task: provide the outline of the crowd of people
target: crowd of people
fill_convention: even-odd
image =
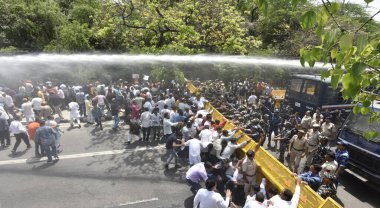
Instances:
[[[103,130],[102,119],[113,117],[114,122],[112,129],[118,132],[121,118],[130,126],[125,145],[130,145],[132,141],[131,133],[137,135],[141,142],[151,142],[158,140],[165,143],[167,158],[164,168],[169,169],[174,158],[174,168],[180,168],[178,153],[188,154],[189,169],[186,174],[186,179],[195,195],[194,207],[232,207],[243,206],[247,208],[258,207],[297,207],[300,192],[299,183],[306,183],[324,198],[335,196],[338,178],[347,164],[348,154],[345,143],[338,142],[336,153],[329,148],[336,143],[336,128],[329,113],[318,110],[312,113],[308,110],[303,117],[285,104],[275,109],[274,100],[270,97],[273,87],[265,82],[236,81],[226,84],[218,80],[203,82],[193,81],[200,91],[192,95],[186,86],[174,82],[144,82],[140,84],[119,80],[107,86],[99,82],[78,86],[71,86],[64,84],[57,86],[50,82],[34,85],[30,80],[16,90],[3,88],[0,98],[0,138],[2,149],[10,146],[10,134],[14,134],[16,142],[11,152],[15,154],[22,139],[28,148],[32,148],[29,140],[34,140],[36,157],[48,156],[48,163],[59,159],[58,153],[63,150],[59,143],[63,132],[59,126],[59,121],[64,118],[62,110],[68,109],[71,127],[81,128],[81,122],[93,123],[99,130]],[[289,189],[278,191],[273,187],[267,188],[265,177],[259,185],[256,176],[260,169],[254,158],[261,145],[265,146],[276,153],[280,162],[286,164],[296,177],[298,186],[293,194]],[[255,150],[247,151],[245,157],[239,160],[236,150],[245,146],[249,141],[238,142],[243,132],[257,143]],[[207,101],[225,116],[222,120],[214,120],[211,111],[204,108]],[[222,130],[227,121],[233,122],[237,128],[230,130]],[[306,157],[305,166],[300,167],[302,157]],[[200,181],[204,181],[206,188],[201,188]],[[25,117],[26,127],[21,121]]]

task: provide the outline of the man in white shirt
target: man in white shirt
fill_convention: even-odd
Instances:
[[[43,102],[42,98],[38,97],[36,97],[31,100],[31,101],[33,109],[34,112],[36,116],[40,116],[41,108],[42,100]]]
[[[199,204],[199,208],[228,208],[229,206],[230,199],[231,195],[231,191],[229,190],[226,191],[226,198],[224,201],[223,198],[219,193],[215,192],[216,188],[216,183],[215,179],[213,179],[209,178],[208,180],[207,178],[205,185],[206,185],[206,189],[203,188],[199,190],[195,196],[194,201],[193,208],[197,208]]]
[[[266,206],[264,204],[265,197],[264,194],[265,193],[259,192],[255,195],[255,199],[247,200],[244,207],[242,208],[266,208]]]
[[[148,108],[144,108],[144,112],[141,114],[140,119],[141,124],[142,128],[143,136],[142,141],[144,141],[148,142],[149,140],[151,128],[152,123],[151,118],[151,114]]]
[[[159,109],[159,113],[160,112],[164,109],[165,103],[164,99],[162,97],[160,100],[155,103],[156,107],[160,108]]]
[[[247,101],[249,106],[257,105],[256,104],[257,100],[257,96],[255,94],[251,94],[253,95],[250,95]]]
[[[168,107],[170,110],[174,105],[175,107],[175,99],[171,93],[169,96],[169,98],[168,96],[165,100],[165,104],[169,106]]]
[[[178,125],[183,123],[179,122],[172,122],[170,121],[170,117],[168,113],[166,113],[164,114],[163,125],[163,131],[165,139],[165,140],[173,133],[172,130],[172,126],[178,126]]]
[[[4,110],[9,114],[11,114],[14,118],[16,115],[13,109],[14,109],[14,105],[13,98],[9,95],[5,93],[3,93],[4,101]]]
[[[26,121],[29,125],[30,122],[35,120],[35,115],[33,111],[32,105],[31,101],[30,103],[27,98],[24,98],[23,100],[23,104],[21,106],[22,111],[24,116],[25,116],[26,120]]]
[[[61,87],[60,89],[58,89],[57,95],[60,99],[64,100],[65,98],[65,94],[63,90],[62,89]]]
[[[21,142],[22,139],[27,146],[27,149],[31,148],[30,141],[29,143],[29,138],[26,127],[22,125],[20,116],[16,116],[9,126],[9,129],[10,133],[13,133],[16,139],[16,142],[13,148],[12,153],[12,154],[16,154],[16,151]]]
[[[151,99],[147,99],[143,106],[144,110],[146,108],[148,108],[149,112],[152,112],[153,108],[152,101]]]
[[[70,115],[70,123],[71,127],[74,127],[74,121],[75,119],[77,123],[79,128],[81,128],[80,119],[79,120],[80,115],[79,110],[79,104],[76,102],[71,102],[69,103]]]
[[[301,127],[306,131],[312,127],[311,122],[312,124],[312,117],[310,115],[310,111],[306,111],[305,115],[304,116],[301,121]]]
[[[221,157],[223,159],[229,159],[231,156],[235,151],[237,149],[244,147],[248,142],[249,141],[245,141],[239,144],[237,144],[237,138],[232,137],[223,151]]]
[[[199,134],[200,141],[202,145],[202,152],[207,152],[208,150],[208,145],[212,143],[212,131],[211,131],[209,126],[207,125],[205,125],[203,129]]]
[[[143,105],[143,101],[146,100],[144,98],[139,95],[141,94],[138,94],[137,97],[134,98],[133,101],[136,101],[137,105],[138,105],[139,109],[142,109]]]
[[[276,195],[274,196],[269,200],[268,201],[268,207],[271,208],[294,208],[298,207],[298,205],[300,197],[301,188],[300,186],[302,181],[301,178],[298,178],[297,180],[297,184],[293,195],[289,189],[284,189],[281,193],[280,195]]]
[[[189,146],[189,160],[190,166],[194,165],[201,162],[201,155],[200,157],[201,149],[201,143],[199,139],[197,138],[193,138],[185,142],[185,146]]]
[[[193,103],[199,108],[197,109],[202,109],[204,108],[204,104],[207,102],[208,102],[205,98],[200,96],[201,95],[197,95],[197,97],[195,101]]]

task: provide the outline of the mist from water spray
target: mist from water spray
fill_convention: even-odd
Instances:
[[[299,60],[293,60],[273,58],[269,58],[246,56],[233,56],[211,55],[189,55],[185,56],[177,55],[100,55],[78,54],[67,55],[49,54],[41,54],[37,55],[27,55],[5,56],[0,56],[0,73],[24,70],[26,70],[31,68],[45,70],[51,69],[58,70],[68,70],[74,65],[78,64],[101,65],[124,65],[147,64],[161,64],[165,63],[180,64],[225,64],[258,65],[263,65],[277,67],[284,67],[297,68],[301,67]],[[317,63],[315,67],[322,67],[322,63]]]
[[[114,72],[118,70],[126,70],[126,73],[149,73],[146,69],[151,69],[157,66],[161,66],[170,68],[174,67],[186,70],[190,68],[198,70],[192,73],[193,77],[198,77],[203,75],[202,71],[210,69],[221,68],[227,70],[239,69],[255,71],[258,67],[270,70],[282,69],[290,73],[294,70],[298,70],[303,68],[298,60],[294,60],[274,58],[246,56],[203,55],[146,55],[110,54],[72,54],[68,55],[56,54],[25,54],[27,55],[4,56],[0,56],[0,85],[4,84],[11,85],[26,79],[37,80],[43,80],[53,78],[71,80],[76,83],[94,79],[102,79],[111,80]],[[316,63],[315,69],[322,68],[322,63]],[[306,71],[311,69],[305,66]],[[126,74],[119,74],[119,76],[125,76]],[[206,79],[211,77],[202,77]]]

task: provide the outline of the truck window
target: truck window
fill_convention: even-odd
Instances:
[[[327,89],[324,95],[323,104],[329,105],[340,104],[345,102],[345,101],[342,96],[342,93],[340,92],[341,88],[341,86],[337,86],[339,87],[335,90],[329,85],[328,85]]]
[[[372,131],[380,132],[380,126],[376,121],[369,125],[368,122],[370,115],[366,115],[364,116],[360,114],[361,115],[355,115],[352,113],[349,118],[349,120],[347,124],[348,129],[349,129],[355,133],[361,135],[363,137],[365,132]],[[380,136],[378,136],[372,140],[371,141],[378,143],[380,143]]]
[[[307,93],[305,94],[311,95],[313,96],[318,94],[318,89],[319,91],[318,87],[319,85],[316,81],[312,80],[305,80],[304,86],[303,89],[303,93]]]
[[[296,92],[301,92],[301,89],[303,80],[301,79],[292,79],[290,86],[290,90]]]

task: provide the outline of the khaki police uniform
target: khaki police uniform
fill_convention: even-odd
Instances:
[[[298,168],[302,157],[302,155],[305,151],[306,147],[306,141],[304,137],[298,138],[298,135],[294,135],[290,141],[291,146],[290,153],[289,169],[293,171],[294,172],[298,172]],[[293,170],[293,166],[294,164],[294,168]]]
[[[248,194],[249,194],[251,187],[256,184],[256,164],[255,159],[251,160],[247,157],[243,160],[242,165],[242,172],[246,174],[246,179],[247,177],[248,182],[245,181],[244,188],[245,193]]]

